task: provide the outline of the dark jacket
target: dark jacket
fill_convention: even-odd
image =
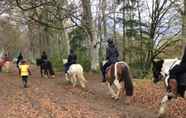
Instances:
[[[68,63],[73,64],[77,63],[76,62],[77,57],[75,53],[70,53],[68,57]]]
[[[186,47],[185,47],[183,56],[181,61],[180,64],[177,65],[173,67],[170,71],[170,78],[177,78],[175,79],[179,80],[179,76],[180,76],[185,73],[186,73]]]
[[[42,53],[41,58],[42,62],[43,61],[48,59],[48,56],[45,54],[47,53]]]
[[[119,53],[117,49],[114,45],[115,44],[109,44],[109,46],[106,51],[106,59],[112,63],[114,63],[118,61]]]
[[[17,59],[17,63],[19,63],[22,59],[23,61],[23,57],[21,53],[20,53]]]

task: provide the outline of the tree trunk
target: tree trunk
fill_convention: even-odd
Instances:
[[[126,32],[125,19],[125,6],[126,6],[125,2],[126,4],[125,0],[123,2],[123,12],[122,10],[123,14],[123,52],[122,50],[123,54],[123,60],[126,61],[126,49],[125,51],[126,47]]]
[[[90,48],[91,64],[91,69],[93,70],[97,70],[97,69],[99,62],[99,52],[97,44],[97,36],[96,38],[97,34],[96,33],[94,24],[92,18],[93,20],[91,10],[90,0],[81,0],[83,9],[83,16],[82,21],[83,25],[82,23],[83,26],[86,30],[88,34],[88,39],[90,44]]]
[[[99,18],[98,29],[99,27],[98,31],[99,35],[97,36],[100,36],[99,51],[99,63],[101,63],[105,58],[106,52],[106,48],[103,44],[103,41],[107,40],[107,34],[106,19],[106,15],[105,13],[107,5],[106,0],[99,0],[99,11],[100,9],[99,14]]]

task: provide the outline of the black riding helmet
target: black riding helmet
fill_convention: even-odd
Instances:
[[[109,39],[107,40],[108,44],[113,44],[113,40],[111,39]]]
[[[74,53],[74,50],[72,49],[70,49],[70,53]]]

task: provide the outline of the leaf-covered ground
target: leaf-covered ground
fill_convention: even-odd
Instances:
[[[135,93],[133,97],[129,98],[129,104],[126,104],[124,95],[119,101],[114,101],[110,96],[106,85],[100,82],[99,75],[90,73],[85,75],[88,80],[88,86],[87,90],[83,90],[78,87],[74,88],[64,80],[63,73],[57,73],[57,77],[54,79],[48,79],[40,78],[37,68],[33,67],[33,73],[29,80],[29,88],[25,89],[22,86],[21,80],[18,77],[15,69],[12,73],[0,73],[0,118],[157,118],[157,113],[160,101],[163,95],[164,91],[163,85],[155,85],[149,80],[134,80],[135,89]],[[168,110],[167,118],[185,118],[186,112],[186,102],[183,98],[179,98],[173,101]]]

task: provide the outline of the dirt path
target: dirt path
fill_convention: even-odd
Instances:
[[[118,101],[113,100],[108,93],[108,90],[106,86],[100,82],[98,75],[94,75],[90,74],[86,75],[86,78],[88,78],[88,90],[83,90],[79,87],[73,88],[70,84],[66,83],[61,73],[57,73],[56,79],[48,79],[40,78],[38,71],[35,70],[29,80],[29,88],[25,89],[22,86],[21,80],[17,76],[16,72],[7,74],[5,73],[0,73],[0,87],[1,87],[0,91],[1,95],[0,100],[0,114],[1,118],[157,118],[156,114],[148,110],[148,109],[130,105],[126,105],[124,102],[124,98]],[[36,68],[32,69],[36,70]]]

